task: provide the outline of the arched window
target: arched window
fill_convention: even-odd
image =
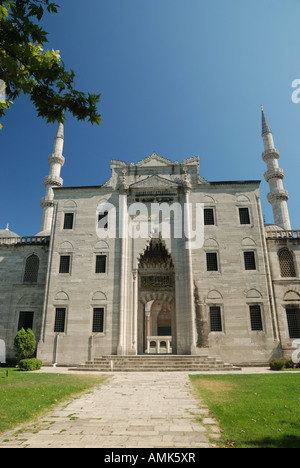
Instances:
[[[38,279],[39,265],[39,258],[37,255],[33,254],[27,258],[25,267],[24,278],[24,282],[27,283],[37,283]]]
[[[278,252],[281,274],[282,277],[296,277],[296,273],[293,256],[291,251],[287,248],[283,248]]]

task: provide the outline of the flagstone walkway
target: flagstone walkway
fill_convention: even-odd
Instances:
[[[181,372],[161,373],[120,373],[112,375],[107,382],[89,392],[58,407],[36,423],[24,426],[23,430],[14,430],[0,436],[0,448],[145,448],[209,448],[214,447],[208,433],[216,439],[219,435],[219,429],[215,421],[209,417],[209,412],[207,407],[194,398],[191,384],[187,373]]]

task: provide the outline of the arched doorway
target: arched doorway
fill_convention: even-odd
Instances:
[[[163,242],[161,238],[151,239],[139,261],[138,275],[139,293],[138,330],[138,354],[167,354],[176,353],[176,321],[175,298],[175,289],[174,266],[172,258]]]

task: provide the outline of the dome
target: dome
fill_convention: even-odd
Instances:
[[[51,233],[50,232],[49,230],[46,230],[42,231],[36,234],[35,237],[49,237]]]
[[[284,228],[280,227],[281,226],[271,224],[267,224],[266,226],[265,224],[265,231],[267,232],[280,231],[284,231]]]
[[[9,226],[7,225],[6,229],[0,230],[0,238],[18,238],[21,237],[17,234],[9,230]]]

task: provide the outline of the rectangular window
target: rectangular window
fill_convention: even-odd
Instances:
[[[60,262],[59,273],[69,273],[70,271],[70,256],[68,255],[61,255],[60,258]]]
[[[95,272],[98,273],[106,273],[106,256],[104,255],[97,255],[96,258],[96,265]]]
[[[34,312],[23,312],[23,311],[19,313],[18,331],[24,328],[25,330],[30,329],[32,330],[33,324],[33,322]]]
[[[300,310],[298,309],[292,309],[292,308],[286,310],[287,318],[288,323],[289,335],[291,339],[300,338]]]
[[[55,323],[54,328],[54,332],[57,333],[64,333],[65,331],[65,327],[66,309],[64,308],[56,308]]]
[[[240,225],[241,224],[250,224],[250,218],[249,209],[247,208],[239,208]]]
[[[251,330],[254,331],[262,331],[263,329],[262,318],[261,311],[261,307],[258,305],[252,305],[254,306],[250,306],[250,310]]]
[[[207,267],[207,271],[218,271],[218,264],[217,253],[213,252],[208,252],[210,253],[206,253]]]
[[[72,230],[73,228],[74,217],[74,213],[65,213],[64,221],[64,225],[63,229],[66,230]]]
[[[94,308],[93,311],[93,333],[103,333],[104,329],[104,308]]]
[[[208,209],[204,209],[204,225],[213,225],[215,224],[214,217],[214,210],[211,208],[206,208]]]
[[[222,332],[222,325],[221,308],[218,306],[212,306],[214,307],[210,307],[210,326],[211,332]]]
[[[255,253],[253,252],[244,252],[244,257],[245,269],[248,270],[256,270]]]
[[[100,213],[98,216],[98,226],[99,228],[108,229],[108,211],[103,212],[105,213]]]

